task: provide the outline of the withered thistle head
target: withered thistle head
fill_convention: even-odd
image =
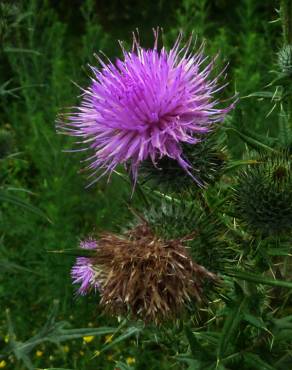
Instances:
[[[111,233],[103,234],[97,243],[96,256],[92,258],[98,272],[97,277],[99,282],[101,297],[100,303],[108,313],[115,315],[130,315],[135,318],[140,318],[148,322],[153,321],[157,323],[163,320],[175,317],[184,308],[185,304],[191,301],[198,303],[203,302],[203,283],[205,279],[216,280],[215,275],[193,261],[183,244],[186,239],[164,241],[153,234],[148,225],[144,223],[131,230],[121,237]]]

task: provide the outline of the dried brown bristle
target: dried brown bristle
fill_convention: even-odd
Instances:
[[[157,323],[165,319],[173,317],[183,309],[185,303],[194,299],[199,304],[202,300],[202,283],[207,278],[213,280],[217,279],[215,275],[196,263],[192,260],[183,244],[183,240],[176,240],[164,241],[156,237],[145,222],[122,236],[109,233],[102,235],[98,242],[97,253],[95,262],[98,267],[98,271],[102,271],[98,278],[101,285],[101,303],[107,312],[116,315],[129,313],[136,318],[140,318],[146,321],[153,321]]]

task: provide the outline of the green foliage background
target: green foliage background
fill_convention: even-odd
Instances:
[[[116,230],[118,225],[125,225],[130,215],[125,201],[130,199],[130,187],[121,179],[114,176],[109,184],[104,180],[86,190],[86,177],[80,169],[81,155],[64,153],[63,149],[72,147],[72,141],[55,134],[55,118],[63,107],[75,105],[80,91],[76,85],[86,86],[89,74],[87,64],[95,64],[93,53],[101,50],[111,58],[121,54],[117,39],[124,40],[129,46],[132,32],[138,27],[142,44],[150,46],[153,42],[152,27],[163,26],[165,42],[170,46],[181,28],[186,34],[194,31],[200,39],[207,38],[207,51],[213,56],[220,50],[220,62],[222,66],[228,61],[228,79],[230,83],[226,93],[226,97],[238,90],[242,98],[232,117],[233,127],[250,129],[260,134],[274,134],[278,132],[277,109],[269,115],[271,101],[245,96],[263,89],[271,79],[270,71],[275,69],[276,54],[281,45],[281,27],[276,9],[280,7],[278,1],[230,0],[194,0],[122,1],[114,0],[54,1],[47,0],[5,1],[0,2],[0,152],[0,312],[0,364],[5,359],[7,369],[44,368],[70,368],[80,370],[126,368],[145,369],[196,368],[194,364],[173,360],[176,354],[188,350],[170,328],[154,331],[134,326],[123,331],[119,326],[125,324],[103,316],[94,298],[75,298],[70,279],[70,269],[74,257],[53,254],[49,251],[71,248],[77,245],[79,239],[94,230]],[[245,146],[235,134],[228,134],[229,147],[234,159],[241,159]],[[114,331],[125,333],[124,340],[105,344],[105,335]],[[86,344],[82,338],[87,335],[97,335],[93,341]],[[108,331],[98,331],[99,327],[109,327]],[[128,357],[135,358],[136,363],[127,362]],[[243,299],[237,310],[248,303]],[[251,364],[261,360],[250,357]],[[15,349],[13,353],[7,347],[8,343]],[[94,351],[103,352],[93,358]],[[194,341],[194,353],[199,348]],[[41,331],[46,321],[49,326]],[[47,321],[50,311],[53,316]],[[189,339],[195,340],[189,332]],[[59,303],[56,312],[56,299]],[[113,343],[111,347],[104,346]]]

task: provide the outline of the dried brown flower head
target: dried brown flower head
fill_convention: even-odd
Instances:
[[[118,236],[111,233],[103,234],[97,243],[96,255],[94,259],[97,273],[96,278],[100,282],[101,304],[107,312],[116,315],[130,314],[136,318],[140,318],[146,321],[153,321],[157,323],[165,319],[175,317],[183,308],[187,302],[194,300],[198,303],[202,302],[203,287],[203,281],[210,278],[213,282],[217,279],[215,275],[193,261],[183,244],[185,240],[176,240],[164,241],[155,236],[148,225],[145,223],[133,229],[123,236]]]

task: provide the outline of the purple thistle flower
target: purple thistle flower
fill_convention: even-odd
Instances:
[[[83,257],[78,257],[75,264],[72,268],[71,272],[71,276],[73,280],[73,284],[80,284],[80,288],[76,292],[81,295],[86,295],[92,288],[96,291],[99,287],[99,283],[96,279],[96,273],[94,269],[93,261],[91,258]],[[80,242],[80,247],[84,249],[95,249],[97,246],[97,242],[92,239],[88,239]]]
[[[80,248],[85,249],[90,249],[88,250],[95,249],[97,248],[97,241],[93,239],[90,238],[90,239],[85,240],[80,242]]]
[[[103,169],[101,175],[96,177],[90,185],[99,180],[101,176],[112,173],[119,164],[129,165],[135,183],[137,179],[139,164],[146,159],[151,159],[154,165],[164,156],[176,160],[183,169],[191,176],[190,170],[191,166],[184,157],[181,145],[183,143],[195,144],[202,139],[202,135],[210,131],[215,123],[223,121],[225,116],[233,107],[234,103],[223,109],[217,108],[218,100],[214,99],[214,94],[226,86],[218,87],[218,78],[223,74],[224,70],[214,79],[209,78],[215,59],[206,64],[208,58],[204,56],[204,44],[200,46],[197,52],[191,50],[192,36],[185,46],[180,46],[182,38],[180,34],[171,50],[167,51],[164,47],[158,51],[158,30],[154,32],[155,38],[154,49],[142,49],[134,34],[132,51],[126,51],[122,45],[123,59],[117,59],[115,63],[109,61],[105,62],[97,56],[102,68],[91,67],[94,76],[91,80],[91,85],[83,91],[82,101],[76,112],[69,114],[69,123],[60,123],[64,133],[81,138],[81,144],[85,145],[84,150],[90,148],[94,154],[88,159],[91,163],[88,168],[94,170],[91,176],[95,176],[97,172]]]

